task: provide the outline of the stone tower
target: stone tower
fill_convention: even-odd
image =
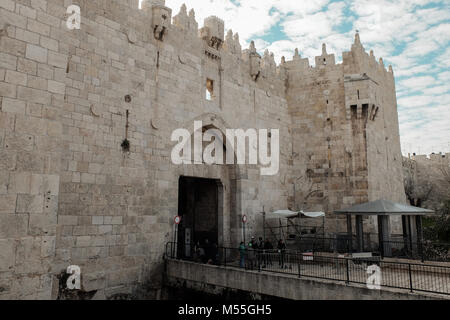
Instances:
[[[294,198],[297,208],[320,210],[330,213],[335,209],[382,198],[398,202],[405,202],[403,183],[400,143],[395,86],[392,68],[386,71],[381,58],[378,64],[372,53],[367,55],[357,33],[350,52],[343,52],[343,64],[336,64],[334,55],[327,53],[326,44],[322,45],[322,55],[315,58],[315,67],[309,66],[308,59],[301,59],[297,49],[293,60],[287,62],[288,77],[287,92],[287,99],[292,120],[293,150],[293,180],[297,179],[310,188],[303,190],[299,187]],[[338,232],[345,231],[342,224],[327,218],[327,230],[333,230],[336,223]],[[364,224],[367,232],[375,232],[374,221],[368,220]],[[396,230],[400,232],[399,225]]]

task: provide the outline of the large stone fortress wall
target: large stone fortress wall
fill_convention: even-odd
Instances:
[[[164,244],[172,239],[173,218],[178,211],[178,184],[180,175],[220,179],[222,199],[219,221],[219,244],[234,246],[241,240],[241,214],[248,214],[249,234],[257,231],[261,212],[299,205],[293,186],[304,174],[319,191],[303,201],[306,208],[325,209],[330,216],[332,209],[380,197],[402,201],[403,189],[393,75],[367,57],[358,40],[344,58],[344,63],[336,66],[333,54],[317,57],[314,69],[299,56],[278,66],[269,52],[260,57],[254,46],[242,51],[238,35],[230,32],[225,36],[223,22],[214,16],[207,19],[199,30],[194,11],[183,6],[177,15],[161,1],[144,1],[142,9],[138,9],[138,0],[116,0],[72,1],[81,7],[81,30],[66,29],[67,6],[73,2],[61,0],[2,0],[0,7],[0,298],[56,298],[58,294],[58,275],[73,263],[81,267],[83,291],[99,291],[108,296],[118,293],[136,292],[137,288],[157,289],[161,278]],[[193,129],[193,120],[202,120],[205,128],[280,129],[280,173],[274,176],[261,176],[258,166],[227,165],[223,166],[191,165],[175,166],[170,161],[172,131],[177,128]],[[213,100],[204,99],[207,79],[214,83]],[[130,141],[130,152],[124,152],[120,146],[125,137]],[[355,101],[355,89],[360,89],[361,101]],[[336,232],[331,224],[327,230]]]

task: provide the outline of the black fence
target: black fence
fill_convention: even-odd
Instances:
[[[365,241],[359,249],[356,238],[349,239],[348,237],[333,238],[317,237],[302,237],[292,241],[288,246],[292,250],[300,252],[308,252],[319,253],[319,252],[338,253],[371,252],[374,256],[401,258],[425,261],[438,261],[445,262],[450,261],[450,244],[446,243],[439,243],[427,241],[420,243],[405,241],[382,241],[381,243]]]
[[[166,250],[165,257],[171,259],[178,259],[221,266],[261,272],[268,272],[292,275],[304,277],[340,281],[346,283],[352,283],[366,285],[376,289],[383,287],[389,288],[406,289],[412,292],[417,291],[450,295],[450,266],[381,261],[381,257],[361,258],[344,258],[307,253],[303,253],[286,250],[281,251],[275,250],[254,250],[246,248],[229,248],[210,246],[206,247],[184,246],[172,242],[166,244]]]

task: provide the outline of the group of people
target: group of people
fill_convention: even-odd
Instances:
[[[218,247],[216,243],[210,243],[209,239],[206,238],[203,244],[200,244],[198,241],[194,249],[194,260],[207,264],[217,264],[218,256]]]
[[[249,269],[254,269],[258,265],[264,268],[272,265],[272,261],[274,250],[273,246],[269,239],[264,240],[261,236],[257,242],[253,236],[247,246],[246,246],[244,242],[241,242],[239,247],[240,259],[240,267],[242,268],[246,267]],[[285,257],[286,245],[282,239],[279,239],[277,246],[278,260],[280,269],[285,267]]]
[[[254,236],[250,241],[246,246],[244,242],[240,242],[239,251],[240,259],[239,264],[241,268],[246,268],[252,270],[259,266],[265,268],[272,265],[273,261],[278,258],[279,268],[285,268],[285,259],[286,245],[282,239],[279,240],[276,249],[268,238],[264,241],[261,236],[257,242]],[[216,243],[212,243],[206,238],[203,243],[197,242],[194,248],[194,261],[201,262],[201,263],[219,265],[219,250]]]

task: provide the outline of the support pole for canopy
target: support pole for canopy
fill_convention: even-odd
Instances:
[[[352,253],[352,223],[351,214],[347,214],[347,230],[348,236],[349,238],[347,243],[349,244],[349,253]]]
[[[403,215],[402,218],[402,227],[405,250],[406,248],[407,252],[411,252],[412,248],[411,247],[411,240],[410,230],[408,227],[408,221],[407,216]]]
[[[279,239],[282,239],[282,228],[281,217],[279,220]]]
[[[263,208],[263,234],[264,244],[266,240],[266,234],[265,232],[266,228],[266,224],[265,220],[266,214],[264,209],[264,205]]]
[[[424,261],[423,250],[423,245],[422,247],[423,239],[423,233],[422,220],[422,216],[416,216],[416,222],[417,234],[418,248],[418,252],[421,257],[422,257],[422,261]]]
[[[364,247],[363,238],[363,220],[361,215],[356,215],[356,230],[357,244],[357,248],[358,252],[362,252]]]
[[[409,215],[406,217],[408,222],[407,224],[408,228],[409,240],[409,246],[411,249],[411,254],[413,250],[413,243],[412,226],[412,221],[413,217]]]
[[[389,216],[385,215],[382,215],[378,216],[378,222],[379,238],[380,246],[382,257],[386,257],[384,256],[390,257],[391,255],[390,233],[390,223]]]

